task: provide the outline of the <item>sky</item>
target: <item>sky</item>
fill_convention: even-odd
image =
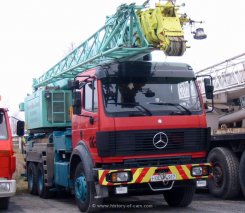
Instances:
[[[92,0],[88,1],[82,0],[1,0],[0,4],[0,93],[2,101],[9,109],[11,114],[15,114],[18,110],[19,103],[23,102],[27,93],[32,93],[32,79],[40,76],[65,56],[68,54],[72,44],[77,46],[98,30],[105,22],[106,16],[114,14],[118,6],[122,3],[132,3],[141,4],[145,1],[137,0]],[[199,41],[193,39],[190,28],[185,28],[187,43],[190,46],[182,57],[167,57],[162,53],[159,52],[154,54],[155,60],[184,62],[189,64],[197,71],[227,59],[245,52],[245,28],[243,23],[245,19],[245,1],[241,0],[232,1],[216,0],[176,0],[177,4],[185,3],[185,7],[181,8],[181,11],[187,13],[191,19],[204,22],[201,26],[196,24],[196,27],[203,27],[207,35],[207,39]],[[151,4],[155,3],[155,0],[150,0]]]

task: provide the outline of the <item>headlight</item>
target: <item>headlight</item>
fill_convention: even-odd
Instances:
[[[10,183],[6,183],[2,182],[1,184],[0,182],[0,192],[9,192],[10,190]]]
[[[131,172],[127,171],[124,171],[120,172],[113,172],[107,175],[107,181],[115,183],[122,182],[127,182],[131,181],[132,177],[132,176]]]
[[[202,167],[193,167],[192,170],[192,176],[201,176],[202,174]]]
[[[196,166],[192,167],[191,171],[191,175],[195,177],[196,176],[208,176],[210,173],[209,167],[207,166]]]

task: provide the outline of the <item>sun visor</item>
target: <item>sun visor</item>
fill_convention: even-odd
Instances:
[[[126,62],[114,63],[112,64],[99,66],[96,70],[96,77],[99,79],[110,77],[128,78],[147,77],[172,77],[195,78],[195,76],[192,68],[188,64],[180,63],[174,63],[152,62],[132,61],[128,61]]]

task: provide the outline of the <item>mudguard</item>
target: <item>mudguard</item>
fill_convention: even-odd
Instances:
[[[78,163],[82,161],[83,163],[84,169],[88,175],[87,180],[89,181],[93,181],[93,161],[90,153],[86,145],[83,141],[80,141],[74,149],[73,148],[72,154],[70,160],[70,179],[73,179],[74,177],[75,171],[78,164]]]

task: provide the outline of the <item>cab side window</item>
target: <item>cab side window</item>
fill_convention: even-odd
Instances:
[[[0,140],[4,140],[8,139],[8,133],[7,129],[6,120],[3,112],[0,112]]]
[[[84,87],[84,106],[85,110],[94,112],[97,111],[98,107],[98,103],[97,90],[97,81],[90,81],[92,82],[88,82]]]

